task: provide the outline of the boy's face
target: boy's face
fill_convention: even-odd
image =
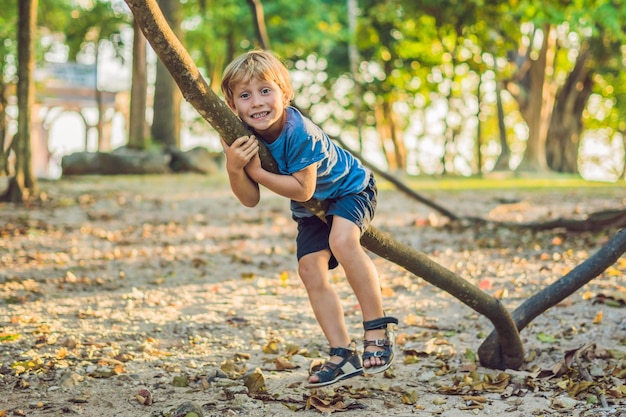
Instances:
[[[252,78],[236,85],[233,89],[233,109],[238,115],[240,119],[250,127],[267,142],[272,142],[278,137],[282,130],[284,122],[283,117],[285,106],[285,102],[282,90],[274,81],[262,80]]]

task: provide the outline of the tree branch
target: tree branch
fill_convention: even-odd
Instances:
[[[563,277],[525,301],[511,314],[518,331],[522,330],[539,315],[571,295],[585,284],[599,275],[617,260],[626,250],[626,229],[622,229],[604,246],[592,256],[576,267]],[[503,347],[503,339],[499,333],[493,332],[483,341],[478,351],[481,361],[495,362],[499,360],[500,351]]]
[[[430,259],[424,254],[396,241],[390,236],[370,226],[361,241],[366,248],[454,296],[469,307],[488,318],[496,330],[484,341],[479,350],[481,364],[488,367],[503,369],[509,368],[518,369],[523,363],[523,347],[518,330],[523,328],[539,314],[571,294],[599,274],[617,259],[626,249],[626,231],[622,231],[595,255],[555,283],[526,301],[511,315],[500,302]],[[238,137],[250,133],[225,103],[214,94],[200,74],[187,52],[173,34],[161,14],[155,0],[126,0],[146,37],[179,86],[185,99],[211,124],[227,143],[231,143]],[[269,171],[277,172],[275,162],[266,147],[261,147],[260,155],[263,166]],[[325,211],[325,202],[311,200],[304,205],[315,214],[323,218]]]

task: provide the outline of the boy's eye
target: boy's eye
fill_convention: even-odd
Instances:
[[[270,88],[266,88],[268,87],[264,88],[261,91],[262,94],[267,94],[271,91]]]
[[[242,99],[245,99],[249,97],[251,95],[248,93],[242,93],[238,96]]]

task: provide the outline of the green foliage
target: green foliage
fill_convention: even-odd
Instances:
[[[493,94],[495,83],[518,77],[519,63],[528,47],[531,57],[538,47],[544,25],[557,26],[558,42],[553,88],[562,88],[582,51],[591,51],[586,64],[594,84],[591,103],[583,114],[585,128],[604,129],[606,138],[626,129],[626,104],[624,50],[626,43],[626,5],[614,0],[514,0],[507,2],[492,0],[359,0],[358,26],[355,40],[361,60],[357,77],[362,83],[364,120],[369,127],[376,124],[374,108],[382,102],[401,104],[400,125],[404,128],[443,98],[449,101],[448,116],[457,113],[461,120],[456,133],[474,140],[474,128],[464,126],[476,116],[477,94],[481,94],[483,147],[492,149],[499,136]],[[347,1],[319,0],[276,0],[262,2],[271,48],[280,54],[293,71],[307,72],[298,81],[302,103],[316,114],[321,101],[330,109],[324,117],[341,129],[349,129],[355,120],[354,105],[357,99],[348,59],[349,34]],[[244,0],[183,0],[182,42],[215,89],[219,83],[223,68],[235,55],[259,46],[249,5]],[[132,17],[122,0],[40,0],[38,21],[41,37],[47,39],[38,56],[61,38],[72,61],[78,54],[104,40],[110,41],[121,58],[123,47],[122,29],[131,24]],[[0,18],[0,71],[6,80],[14,75],[16,41],[17,0],[5,0],[6,7]],[[515,151],[524,148],[525,140],[510,99],[505,103],[507,135]]]
[[[84,48],[88,44],[98,46],[99,42],[106,39],[112,44],[117,57],[123,60],[123,53],[124,43],[121,34],[122,28],[131,24],[131,19],[130,15],[111,1],[100,0],[96,0],[90,3],[90,7],[82,7],[80,4],[75,6],[70,13],[70,19],[65,29],[65,42],[69,49],[69,57],[70,61],[75,61],[77,56]]]
[[[15,74],[17,42],[16,37],[17,30],[16,32],[18,18],[17,15],[17,0],[6,0],[3,5],[4,9],[2,13],[0,13],[0,38],[3,42],[0,42],[0,82],[4,82],[5,77]],[[12,68],[12,72],[8,70]]]
[[[76,7],[75,1],[71,0],[40,0],[38,3],[38,10],[37,23],[41,31],[41,35],[46,35],[56,33],[63,33],[70,25],[72,21],[72,15]]]
[[[121,35],[121,29],[131,23],[131,17],[124,3],[119,0],[94,0],[90,2],[79,2],[75,0],[39,0],[38,5],[38,14],[37,21],[39,40],[37,44],[37,61],[43,61],[45,52],[59,45],[59,39],[68,49],[69,60],[75,60],[78,53],[84,48],[85,44],[107,39],[111,42],[120,58],[124,45]],[[3,4],[3,12],[0,16],[0,37],[3,41],[0,45],[0,74],[5,78],[10,77],[15,73],[16,57],[17,0],[5,0]]]
[[[272,2],[263,2],[265,21],[271,48],[290,63],[314,53],[326,58],[334,64],[329,70],[336,74],[347,69],[345,3],[329,1],[276,0]],[[183,23],[184,43],[194,60],[210,78],[221,77],[221,73],[226,64],[235,56],[250,49],[260,47],[255,33],[251,11],[244,1],[237,0],[186,2],[184,6],[185,19]]]

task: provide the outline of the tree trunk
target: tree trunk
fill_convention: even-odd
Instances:
[[[18,8],[19,19],[18,24],[18,80],[17,89],[18,111],[18,129],[15,146],[16,161],[15,166],[15,174],[9,183],[9,187],[5,195],[5,199],[12,202],[19,203],[37,194],[37,182],[32,170],[31,151],[31,111],[34,101],[34,37],[36,26],[37,8],[38,4],[37,0],[20,0]]]
[[[482,175],[482,171],[483,159],[481,147],[482,141],[482,125],[481,120],[482,98],[481,94],[482,82],[482,78],[479,74],[479,81],[477,87],[477,109],[476,118],[477,122],[476,133],[475,147],[476,165],[476,174],[480,176]]]
[[[80,152],[64,155],[61,162],[63,177],[85,175],[141,175],[164,174],[171,173],[170,166],[171,156],[165,153],[150,151],[139,150],[121,147],[116,149],[111,152]]]
[[[569,75],[566,82],[558,94],[546,141],[546,155],[549,168],[554,171],[558,172],[578,174],[578,157],[580,141],[580,134],[583,128],[582,115],[592,91],[593,82],[591,79],[588,65],[589,49],[585,49],[579,53],[575,67]]]
[[[8,158],[10,150],[7,146],[7,137],[8,133],[7,124],[7,115],[6,111],[8,104],[8,85],[0,78],[0,176],[5,175],[9,175]]]
[[[95,94],[98,116],[96,127],[97,133],[97,151],[109,151],[111,148],[111,141],[110,132],[105,131],[105,112],[103,100],[102,91],[99,86],[99,58],[100,36],[99,33],[96,37],[95,45],[95,72],[96,76],[95,87]],[[87,137],[85,139],[85,151],[87,151],[88,146]]]
[[[180,139],[181,121],[180,110],[182,98],[181,94],[172,76],[160,59],[157,62],[153,109],[153,116],[151,134],[154,141],[160,144],[165,148],[170,147],[176,149],[180,149]],[[181,16],[181,7],[179,1],[165,0],[159,0],[158,3],[168,24],[174,29],[174,35],[180,39],[182,34],[180,30]]]
[[[516,171],[537,172],[547,171],[548,167],[546,157],[545,143],[555,95],[554,87],[547,75],[553,75],[553,68],[556,52],[556,40],[555,29],[546,24],[543,29],[543,39],[542,46],[537,59],[533,61],[528,61],[529,68],[519,86],[524,90],[522,94],[514,94],[519,104],[520,111],[528,126],[528,136],[526,150],[522,161]]]
[[[357,43],[357,20],[359,12],[357,0],[347,0],[347,17],[349,30],[348,53],[349,63],[351,76],[354,84],[353,93],[354,95],[353,102],[358,141],[359,146],[358,151],[362,153],[364,148],[363,139],[363,113],[362,80],[359,68],[360,55]]]
[[[621,175],[619,176],[623,179],[626,180],[626,132],[622,131],[620,133],[622,139],[623,145],[624,157]]]
[[[393,110],[394,96],[388,92],[380,96],[375,108],[376,127],[381,143],[382,148],[389,166],[389,170],[403,172],[406,170],[407,160],[407,153],[401,129],[398,128],[398,123],[397,118]],[[386,61],[385,70],[389,74],[392,70],[391,65]]]
[[[266,29],[264,15],[263,6],[260,0],[247,0],[249,5],[255,26],[255,32],[261,48],[265,50],[270,50],[270,45],[269,38]]]
[[[496,99],[500,146],[501,149],[492,171],[510,171],[510,160],[511,152],[507,140],[506,126],[504,122],[504,118],[505,116],[502,101],[502,92],[501,83],[496,83]]]
[[[379,99],[375,106],[374,111],[376,123],[376,129],[384,156],[390,171],[398,170],[399,166],[399,163],[396,158],[396,154],[394,150],[390,126],[385,119],[384,101]]]
[[[129,132],[128,147],[136,149],[147,149],[148,145],[148,140],[146,128],[147,84],[146,40],[135,20],[134,25],[133,56],[131,93],[130,102]]]
[[[407,152],[403,134],[403,130],[399,126],[398,119],[395,112],[393,110],[393,101],[387,101],[384,106],[387,121],[388,120],[395,156],[398,166],[397,168],[399,172],[405,172],[407,167]]]

